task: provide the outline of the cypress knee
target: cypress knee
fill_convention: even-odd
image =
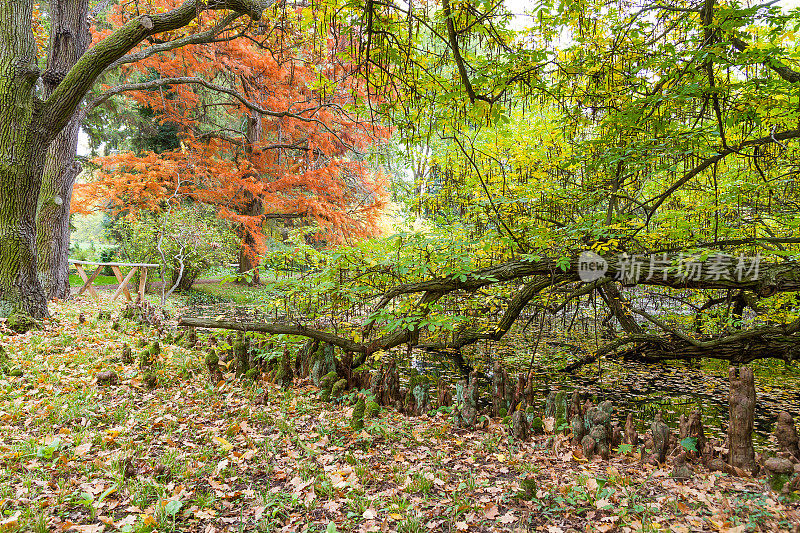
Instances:
[[[492,417],[499,417],[500,409],[504,406],[505,400],[505,384],[503,380],[503,370],[499,362],[495,362],[493,367],[492,386]]]
[[[632,413],[628,413],[626,420],[625,429],[624,435],[626,444],[636,447],[638,443],[638,434],[634,424],[633,417]]]
[[[668,451],[670,439],[670,431],[668,426],[663,421],[661,413],[657,412],[651,426],[651,431],[653,442],[654,457],[658,463],[663,463],[665,462]]]
[[[437,391],[437,403],[438,407],[448,407],[452,405],[452,399],[451,394],[449,389],[449,385],[446,380],[440,380],[438,384]]]
[[[734,467],[739,468],[747,472],[753,472],[756,467],[754,450],[752,440],[752,434],[754,422],[755,396],[754,376],[751,368],[742,366],[738,368],[730,367],[729,372],[730,389],[729,396],[729,418],[728,437],[730,450],[729,455],[729,464]]]
[[[512,417],[512,431],[513,437],[517,440],[524,441],[528,439],[528,424],[524,406],[522,405],[515,411]]]
[[[798,449],[798,437],[793,418],[790,413],[784,411],[779,413],[775,431],[776,439],[781,451],[785,452],[794,457],[795,460],[800,460],[800,449]]]

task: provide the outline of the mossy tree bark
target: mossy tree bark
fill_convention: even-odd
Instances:
[[[171,11],[137,17],[85,52],[62,77],[53,70],[51,87],[39,97],[37,86],[40,75],[37,64],[35,39],[32,30],[32,14],[33,0],[0,0],[0,315],[6,316],[20,311],[37,318],[47,316],[47,299],[37,274],[36,239],[36,216],[45,165],[46,154],[57,137],[73,118],[77,108],[99,75],[143,40],[152,35],[181,28],[193,20],[204,6],[208,9],[230,9],[259,19],[264,6],[260,0],[188,0]],[[66,0],[53,0],[54,10],[65,10],[65,19],[82,7]],[[68,61],[77,48],[69,53],[70,46],[65,46],[63,61]],[[53,61],[63,58],[59,50],[50,55]],[[63,44],[62,37],[54,36],[55,44]],[[45,77],[46,84],[50,76],[49,71]]]
[[[82,170],[82,166],[76,158],[80,125],[80,110],[75,110],[64,128],[52,142],[47,153],[37,209],[37,236],[36,243],[39,278],[48,299],[69,297],[68,256],[70,201],[75,180]],[[47,69],[43,78],[45,99],[52,93],[58,84],[86,51],[91,41],[90,31],[87,19],[88,11],[88,0],[77,0],[70,2],[51,0],[51,35]]]
[[[32,0],[0,0],[0,314],[5,316],[22,311],[37,318],[47,316],[46,299],[36,274],[35,227],[35,213],[47,145],[47,134],[40,117],[42,102],[33,94],[39,75],[36,60],[36,44],[32,29]]]

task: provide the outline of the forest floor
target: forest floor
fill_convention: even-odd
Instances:
[[[228,374],[220,383],[210,383],[201,353],[165,343],[154,368],[159,383],[150,390],[136,363],[124,364],[119,357],[124,342],[135,348],[138,340],[151,334],[133,322],[121,319],[118,331],[106,320],[97,320],[94,304],[86,298],[51,306],[52,317],[40,329],[16,336],[4,331],[0,341],[9,359],[0,375],[0,532],[27,531],[196,531],[210,533],[228,531],[541,531],[551,533],[566,531],[792,531],[800,521],[800,505],[766,489],[764,479],[732,477],[698,468],[689,482],[672,480],[670,466],[642,465],[636,455],[615,455],[610,461],[586,460],[559,436],[546,446],[547,435],[525,442],[513,441],[508,427],[496,420],[479,431],[454,430],[446,413],[411,418],[385,409],[358,432],[349,427],[352,407],[319,401],[316,388],[304,381],[284,390],[264,381],[244,382]],[[120,378],[116,384],[99,384],[97,374],[112,370]],[[82,309],[88,318],[82,325],[77,318]],[[103,308],[114,308],[104,295]]]

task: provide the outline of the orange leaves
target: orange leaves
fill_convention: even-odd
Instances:
[[[46,51],[49,39],[48,30],[43,23],[44,19],[38,4],[33,4],[32,23],[32,27],[37,47],[37,53],[38,57],[46,57]]]
[[[134,215],[137,210],[154,210],[179,187],[180,194],[219,208],[219,216],[238,224],[253,253],[260,254],[264,248],[262,226],[266,215],[284,214],[313,221],[326,233],[325,242],[340,242],[350,236],[363,236],[376,233],[385,201],[385,178],[362,162],[349,160],[353,150],[366,153],[371,145],[388,137],[390,131],[368,118],[370,114],[353,107],[356,97],[363,101],[365,93],[360,80],[350,75],[339,51],[345,37],[326,35],[321,26],[310,34],[298,28],[304,13],[288,11],[280,15],[281,31],[250,35],[251,39],[237,39],[180,48],[123,67],[122,72],[131,83],[145,79],[200,76],[241,96],[219,93],[196,84],[176,84],[150,91],[134,91],[124,94],[135,106],[147,109],[153,123],[176,127],[182,149],[159,153],[120,153],[94,160],[100,167],[90,183],[76,187],[72,210],[83,212],[116,204]],[[207,29],[220,20],[221,13],[203,13],[196,23],[175,32],[158,35],[162,41]],[[131,2],[115,6],[108,16],[109,24],[121,24],[135,16]],[[172,9],[178,0],[150,0],[139,2],[139,12]],[[297,116],[259,115],[243,103],[242,99],[273,112],[287,112]]]

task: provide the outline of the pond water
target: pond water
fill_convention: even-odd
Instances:
[[[623,422],[629,412],[633,413],[638,425],[643,428],[647,427],[657,411],[661,411],[665,422],[676,428],[681,414],[688,415],[698,407],[702,412],[706,433],[723,439],[727,430],[729,386],[726,367],[715,362],[694,366],[679,362],[652,364],[627,362],[623,365],[603,359],[600,370],[596,363],[572,373],[560,373],[557,369],[572,361],[563,355],[555,355],[551,357],[539,357],[543,362],[533,364],[534,386],[538,400],[537,410],[543,411],[546,399],[550,391],[564,390],[570,393],[576,389],[596,402],[609,400],[613,402],[617,419]],[[756,441],[763,443],[768,439],[779,411],[789,411],[796,419],[800,419],[800,369],[784,369],[782,363],[753,363],[756,376],[756,390],[755,433]],[[410,362],[402,367],[407,377],[412,367],[429,375],[440,376],[454,382],[461,377],[454,363],[441,355],[420,350],[415,352]],[[478,354],[470,362],[487,371],[492,365],[488,357]],[[506,359],[510,374],[528,370],[526,365],[515,365]]]
[[[612,400],[616,415],[622,422],[630,411],[641,428],[647,428],[656,411],[661,411],[667,423],[676,428],[679,416],[700,408],[707,433],[722,438],[726,430],[728,414],[728,386],[727,369],[724,364],[709,362],[694,366],[680,362],[649,364],[627,362],[623,365],[603,359],[601,369],[595,364],[581,368],[573,373],[561,373],[559,369],[576,358],[561,335],[555,336],[556,331],[550,331],[538,342],[513,329],[501,342],[467,348],[463,352],[468,361],[484,372],[490,372],[494,358],[501,358],[511,374],[526,371],[532,354],[536,352],[533,368],[539,410],[543,410],[547,394],[554,389],[570,392],[576,388],[596,401]],[[763,444],[768,440],[779,411],[787,410],[800,421],[800,368],[784,368],[783,363],[762,361],[753,364],[756,375],[757,406],[755,413],[755,439]],[[215,299],[211,301],[193,301],[184,313],[189,316],[258,322],[280,320],[280,316],[263,312],[258,306],[244,306]],[[412,367],[423,373],[455,383],[461,377],[454,363],[444,355],[415,349],[409,361],[404,348],[397,348],[394,355],[399,359],[402,379],[407,380]]]

